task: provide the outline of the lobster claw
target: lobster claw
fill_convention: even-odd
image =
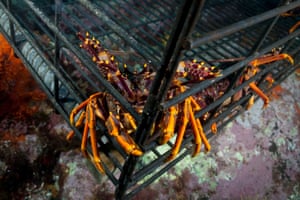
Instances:
[[[127,154],[137,156],[141,156],[143,153],[138,146],[131,137],[127,134],[122,134],[120,133],[121,129],[118,127],[125,127],[119,123],[121,123],[121,122],[117,120],[115,116],[110,111],[109,116],[105,124],[108,129],[109,134],[115,138],[118,143]]]

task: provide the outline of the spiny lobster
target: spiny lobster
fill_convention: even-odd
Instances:
[[[126,153],[136,156],[142,155],[143,153],[130,134],[136,130],[137,125],[135,120],[110,94],[103,92],[97,92],[72,110],[70,117],[71,124],[80,127],[84,125],[81,150],[91,158],[100,172],[105,172],[98,151],[96,135],[96,120],[100,121],[107,129],[110,136],[113,136]],[[204,132],[199,118],[195,118],[195,112],[199,111],[224,94],[229,86],[229,82],[226,78],[218,82],[213,84],[197,94],[188,97],[181,102],[175,105],[170,107],[161,114],[160,121],[156,123],[155,130],[161,135],[158,143],[163,144],[167,142],[177,133],[176,141],[170,155],[166,160],[172,160],[178,153],[180,149],[186,129],[190,126],[194,136],[195,148],[193,155],[199,154],[202,141],[208,152],[211,148]],[[156,73],[146,64],[142,65],[143,69],[138,72],[134,71],[134,78],[128,78],[127,73],[131,73],[126,64],[123,67],[126,73],[120,73],[119,64],[113,55],[101,45],[99,41],[87,34],[78,33],[78,37],[81,41],[80,47],[86,50],[98,67],[102,74],[132,105],[138,113],[142,112],[146,100],[149,92],[149,88]],[[167,93],[166,101],[187,90],[193,84],[198,83],[204,80],[214,78],[222,75],[220,70],[216,66],[211,66],[203,62],[192,60],[179,62],[177,71],[169,89]],[[276,56],[257,59],[249,63],[249,67],[240,82],[247,80],[257,72],[257,66],[266,63],[281,59],[286,59],[293,60],[288,56],[280,54]],[[89,156],[86,150],[88,135],[90,135],[92,150],[92,156]],[[75,134],[72,130],[67,137],[69,139]],[[215,123],[212,128],[212,132],[216,132]],[[253,90],[255,84],[250,83],[250,86]],[[259,89],[254,91],[259,93]]]

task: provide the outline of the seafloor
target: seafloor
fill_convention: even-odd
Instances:
[[[300,200],[300,194],[300,94],[300,78],[299,71],[292,74],[279,86],[275,87],[269,95],[272,101],[266,109],[262,109],[262,101],[258,100],[252,108],[227,125],[223,130],[219,130],[218,136],[211,139],[212,151],[206,154],[203,153],[193,159],[189,156],[154,183],[135,196],[134,199],[216,199],[228,199],[232,200],[239,199],[279,199]],[[78,149],[80,143],[75,139],[70,143],[65,140],[69,127],[55,111],[47,101],[41,101],[39,107],[39,111],[34,115],[23,120],[11,118],[2,118],[0,122],[0,199],[72,199],[76,200],[101,199],[113,199],[114,189],[113,184],[105,177],[96,172],[92,165],[81,154]]]
[[[262,109],[263,105],[262,101],[258,100],[251,109],[238,117],[232,122],[227,125],[224,129],[219,131],[219,135],[211,141],[212,147],[212,151],[207,154],[204,153],[195,158],[187,157],[165,175],[157,182],[139,194],[135,199],[147,199],[147,195],[151,194],[156,199],[210,199],[214,200],[225,199],[232,200],[239,199],[243,200],[264,199],[279,199],[300,200],[300,86],[300,76],[295,72],[288,77],[281,85],[274,88],[269,95],[272,100],[267,109]]]

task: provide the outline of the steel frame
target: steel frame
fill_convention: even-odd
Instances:
[[[190,154],[192,138],[188,137],[184,140],[182,149],[178,157],[169,163],[163,163],[172,148],[172,141],[165,145],[168,150],[162,152],[155,142],[149,142],[149,132],[159,113],[206,88],[217,81],[230,77],[231,86],[223,96],[196,114],[197,118],[208,112],[213,112],[226,100],[245,87],[253,80],[260,82],[261,87],[266,89],[262,80],[267,73],[272,73],[277,85],[300,65],[290,66],[285,62],[280,62],[264,68],[255,76],[238,86],[234,85],[244,68],[250,61],[279,47],[283,48],[283,52],[290,53],[299,64],[299,39],[300,29],[288,35],[286,31],[290,25],[296,22],[295,18],[284,19],[281,14],[300,6],[300,0],[279,2],[271,8],[262,8],[258,11],[250,7],[245,8],[246,14],[251,14],[231,22],[226,12],[220,14],[224,22],[212,14],[214,9],[218,8],[218,0],[208,2],[196,0],[188,1],[155,1],[151,4],[158,12],[138,12],[133,9],[131,13],[120,13],[115,15],[116,10],[129,6],[138,8],[148,3],[150,7],[151,1],[143,1],[139,4],[131,1],[90,1],[86,0],[68,1],[57,0],[44,4],[31,0],[16,1],[10,0],[1,0],[0,5],[0,31],[8,40],[33,76],[45,92],[55,107],[68,123],[70,110],[89,95],[77,84],[77,80],[61,65],[61,59],[67,59],[75,70],[79,72],[86,83],[95,91],[105,90],[114,96],[135,119],[139,123],[134,139],[148,155],[152,155],[153,159],[144,164],[143,157],[127,156],[109,136],[103,126],[99,123],[99,130],[106,139],[100,138],[99,143],[104,153],[115,167],[111,169],[104,163],[106,174],[116,187],[116,199],[128,199],[150,184],[185,157]],[[138,62],[151,62],[157,72],[142,114],[138,114],[127,100],[104,78],[91,60],[77,47],[78,41],[75,37],[76,31],[84,31],[85,28],[100,38],[124,44],[124,52],[128,46],[133,49],[139,56],[135,58]],[[185,92],[167,101],[163,101],[178,64],[181,59],[190,59],[195,56],[209,63],[213,63],[223,58],[228,58],[228,53],[231,57],[244,57],[237,62],[232,63],[223,69],[222,76],[211,80],[207,80],[195,85]],[[209,126],[214,122],[218,122],[219,129],[244,110],[244,106],[249,98],[249,95],[231,104],[219,115],[208,120],[204,125],[204,131],[209,132]],[[172,18],[159,29],[163,34],[153,31],[151,35],[145,31],[158,22],[169,17]],[[112,144],[125,161],[121,163],[111,152],[107,144]],[[94,19],[96,24],[85,27],[77,25],[88,19]],[[132,22],[131,15],[137,19],[145,14],[150,20]],[[174,16],[174,10],[161,12],[158,8],[173,6],[177,8]],[[51,41],[51,45],[44,43],[39,36],[43,34]],[[70,15],[75,8],[84,12],[83,16],[76,14]],[[238,3],[234,1],[226,1],[224,5],[233,7]],[[18,11],[23,11],[28,14],[28,19],[24,18]],[[82,138],[79,130],[75,129],[77,137]],[[82,62],[90,74],[82,70]],[[168,35],[168,40],[163,44],[165,35]],[[212,18],[211,22],[207,23],[207,16]],[[41,33],[33,33],[33,27]],[[105,45],[109,48],[109,41]],[[100,85],[93,80],[99,81]]]

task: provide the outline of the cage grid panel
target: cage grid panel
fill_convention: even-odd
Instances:
[[[153,71],[161,69],[161,60],[164,56],[164,50],[170,42],[170,38],[175,21],[176,16],[180,10],[181,1],[159,1],[148,0],[136,2],[130,0],[122,1],[117,0],[105,2],[81,0],[49,1],[45,4],[41,1],[7,1],[1,0],[0,5],[0,30],[4,34],[40,85],[46,92],[50,100],[69,123],[69,114],[74,106],[91,94],[98,91],[109,91],[139,122],[141,116],[135,112],[130,103],[115,89],[103,77],[87,53],[80,49],[79,45],[80,41],[75,35],[79,32],[88,32],[99,40],[107,50],[113,52],[120,64],[128,63],[132,67],[139,67],[146,63],[152,66]],[[224,95],[200,111],[196,113],[196,117],[201,118],[206,112],[214,113],[204,124],[204,130],[210,139],[213,135],[210,131],[210,125],[215,122],[222,127],[243,111],[252,93],[247,94],[237,101],[225,106],[221,105],[224,101],[231,98],[245,87],[252,81],[259,82],[264,91],[271,90],[263,80],[266,74],[271,73],[277,85],[288,75],[300,65],[290,66],[287,61],[281,61],[263,66],[258,74],[245,82],[236,86],[235,82],[239,79],[240,73],[250,61],[276,48],[291,55],[299,63],[299,31],[288,34],[289,28],[297,22],[297,18],[279,16],[284,12],[300,6],[300,1],[294,1],[286,5],[280,1],[253,1],[246,6],[242,1],[215,0],[205,2],[194,30],[189,36],[190,46],[181,53],[180,60],[197,59],[218,67],[223,70],[223,76],[196,84],[188,90],[170,100],[161,102],[162,111],[182,101],[187,97],[207,88],[211,85],[228,79],[231,84]],[[110,162],[103,165],[109,178],[118,188],[115,195],[119,198],[130,198],[151,183],[186,156],[191,154],[193,139],[190,134],[185,138],[179,155],[169,163],[163,162],[171,150],[174,143],[174,139],[164,145],[158,146],[156,142],[156,136],[148,137],[145,144],[141,147],[147,152],[140,158],[129,157],[109,135],[102,124],[98,124],[98,131],[103,133],[99,141],[100,149]],[[269,15],[262,20],[258,20],[250,26],[242,24],[242,28],[239,28],[240,23],[261,15],[266,16],[265,12]],[[225,35],[214,35],[207,37],[211,32],[213,34],[220,30],[224,30]],[[126,166],[133,171],[126,177]],[[79,130],[75,129],[77,136],[81,137]],[[120,180],[125,181],[120,187]],[[235,61],[228,62],[228,58]],[[116,152],[117,156],[111,152]]]

